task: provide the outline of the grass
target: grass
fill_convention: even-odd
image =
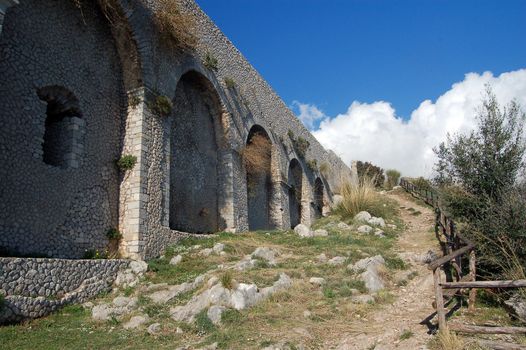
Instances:
[[[403,267],[393,251],[394,240],[402,225],[397,222],[398,230],[386,228],[387,238],[379,238],[372,235],[358,236],[351,230],[342,231],[336,227],[343,217],[335,216],[319,220],[313,227],[326,229],[330,236],[299,239],[293,231],[271,231],[253,232],[241,235],[222,233],[203,239],[192,237],[181,240],[177,245],[168,248],[163,257],[149,261],[149,269],[140,285],[103,296],[94,302],[109,301],[118,295],[135,296],[139,298],[139,310],[124,318],[105,322],[96,322],[91,320],[89,311],[81,307],[67,308],[48,317],[25,324],[0,328],[0,337],[8,349],[105,348],[126,349],[139,348],[166,349],[189,345],[196,348],[217,342],[220,349],[243,349],[256,347],[260,344],[275,344],[283,341],[289,343],[292,349],[302,343],[307,348],[323,348],[325,339],[332,339],[348,331],[349,321],[359,315],[363,317],[379,304],[393,301],[393,295],[387,291],[378,293],[376,302],[370,305],[353,303],[351,299],[357,293],[366,293],[364,282],[351,275],[344,266],[337,267],[318,263],[316,257],[323,252],[329,259],[336,256],[345,256],[347,265],[365,257],[381,254],[389,263],[389,268],[398,269]],[[245,283],[256,283],[259,288],[272,285],[278,278],[280,273],[285,273],[293,279],[293,286],[277,293],[253,307],[245,310],[227,310],[222,315],[222,326],[214,326],[208,318],[205,311],[197,315],[195,323],[190,325],[172,320],[169,316],[170,307],[183,305],[205,287],[199,287],[195,290],[178,295],[166,305],[158,305],[145,296],[144,284],[151,283],[179,284],[190,281],[221,264],[233,263],[252,253],[258,247],[269,247],[279,252],[277,266],[271,266],[261,261],[255,269],[245,271],[227,270],[213,272],[226,288],[233,287],[234,281]],[[159,322],[163,325],[161,334],[154,336],[146,335],[144,328],[136,330],[123,330],[122,326],[129,318],[140,313],[149,315],[149,324]],[[211,247],[218,242],[225,243],[227,255],[223,256],[213,254],[207,257],[200,256],[198,250]],[[308,283],[310,277],[323,277],[327,282],[322,288]],[[312,339],[293,332],[294,328],[306,328],[311,335]],[[169,264],[170,259],[178,254],[183,254],[183,260],[175,266]],[[312,314],[308,319],[302,315],[308,309]],[[183,334],[175,333],[177,326],[185,330]],[[200,245],[200,249],[191,249],[195,245]]]
[[[179,0],[158,0],[154,13],[154,21],[160,33],[160,36],[164,43],[181,49],[187,51],[193,50],[197,44],[196,25],[195,18],[190,14],[183,11]]]
[[[404,340],[406,340],[412,337],[415,334],[410,330],[404,330],[401,334],[399,339],[403,341]]]

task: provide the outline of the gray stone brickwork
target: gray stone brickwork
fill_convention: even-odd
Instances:
[[[180,0],[180,11],[195,22],[197,42],[194,50],[181,50],[166,42],[166,36],[160,35],[154,22],[154,13],[159,3],[154,0],[116,0],[118,21],[110,22],[94,0],[83,2],[82,12],[69,0],[46,1],[24,0],[7,10],[0,36],[0,140],[0,250],[20,254],[43,254],[53,257],[79,258],[86,249],[104,249],[108,243],[105,234],[110,228],[117,228],[124,234],[120,249],[123,256],[138,259],[147,259],[161,254],[164,248],[186,236],[219,231],[244,232],[251,227],[288,229],[297,221],[308,225],[329,207],[342,179],[350,177],[350,170],[334,153],[325,150],[242,55],[192,0]],[[243,153],[253,126],[265,131],[271,143],[271,164],[265,180],[257,182],[257,196],[250,199]],[[119,172],[114,163],[123,155],[135,155],[138,161],[132,170]],[[47,100],[38,97],[38,89],[56,85],[67,92]],[[289,130],[310,144],[304,155],[298,154],[289,135]],[[165,116],[158,112],[157,104],[161,95],[173,103],[172,111]],[[61,152],[58,161],[46,161],[44,144]],[[205,64],[207,56],[217,59],[217,70]],[[323,173],[308,166],[312,162],[329,170]],[[52,119],[67,125],[54,132]],[[290,178],[290,162],[296,164],[295,179]],[[298,191],[291,196],[292,182]]]
[[[0,291],[5,297],[5,301],[0,311],[0,324],[18,322],[27,319],[44,316],[68,304],[84,302],[104,291],[108,291],[115,280],[119,271],[126,269],[131,262],[124,260],[72,260],[50,259],[6,258],[0,258]]]

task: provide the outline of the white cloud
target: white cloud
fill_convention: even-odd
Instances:
[[[466,74],[464,80],[455,84],[434,102],[427,100],[423,101],[417,109],[412,112],[409,121],[404,121],[398,116],[390,103],[383,101],[368,103],[353,102],[346,112],[333,118],[326,117],[316,106],[294,102],[300,112],[299,117],[309,129],[313,129],[315,121],[322,120],[318,129],[312,133],[325,147],[334,150],[348,165],[354,160],[370,161],[386,169],[395,168],[409,176],[431,175],[435,157],[432,149],[446,138],[447,133],[466,132],[473,129],[476,123],[476,112],[485,93],[485,85],[489,83],[502,106],[515,98],[526,109],[526,69],[523,69],[494,76],[490,71],[482,74],[472,73]]]
[[[328,117],[319,109],[314,105],[308,104],[304,104],[297,101],[293,101],[292,106],[292,110],[294,107],[298,108],[299,112],[297,116],[307,128],[311,130],[315,128],[317,121],[322,120]]]

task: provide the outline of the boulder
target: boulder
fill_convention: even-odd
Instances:
[[[212,323],[216,325],[220,325],[221,323],[221,318],[222,314],[226,309],[225,307],[221,306],[213,305],[208,309],[207,314],[208,318],[212,321]]]
[[[326,255],[323,253],[318,256],[317,257],[318,262],[321,263],[326,263],[328,259]]]
[[[383,238],[385,237],[384,231],[380,229],[377,228],[374,233],[374,235],[378,237]]]
[[[337,256],[338,257],[334,257],[326,262],[330,265],[335,266],[343,265],[345,263],[346,259],[345,257]]]
[[[341,230],[349,230],[351,227],[347,224],[343,222],[339,222],[337,225],[337,228]]]
[[[505,304],[512,314],[522,322],[526,322],[526,300],[518,294],[516,294],[506,301],[505,300]]]
[[[234,265],[234,269],[241,271],[247,270],[252,268],[256,267],[257,263],[257,261],[256,259],[252,259],[251,256],[245,256],[242,260],[238,262]]]
[[[214,251],[212,248],[206,248],[202,250],[199,252],[199,256],[200,255],[204,257],[207,257],[211,255]]]
[[[174,265],[174,266],[180,263],[183,259],[182,255],[178,255],[174,257],[169,261],[170,265]]]
[[[137,275],[141,275],[145,273],[146,272],[148,268],[148,264],[144,261],[132,261],[129,266],[129,268],[133,273]]]
[[[376,256],[362,259],[357,262],[353,265],[349,265],[348,268],[354,272],[358,272],[363,271],[359,276],[364,283],[369,292],[376,292],[384,288],[384,282],[380,274],[381,270],[385,268],[385,261],[382,256],[378,255]]]
[[[160,323],[152,323],[147,329],[148,334],[152,335],[156,335],[160,333],[162,329]]]
[[[213,248],[213,250],[216,254],[220,254],[225,249],[225,245],[222,243],[217,243],[213,246],[212,250]]]
[[[361,295],[353,296],[351,300],[356,303],[363,304],[371,304],[375,302],[375,300],[373,296],[366,294],[365,295]]]
[[[140,316],[135,316],[131,318],[128,322],[126,322],[123,326],[124,329],[135,329],[139,327],[148,321],[148,316],[144,315],[138,315]]]
[[[382,228],[386,226],[384,219],[379,217],[372,217],[367,221],[370,225],[382,227]]]
[[[320,286],[326,283],[325,279],[320,277],[312,277],[311,279],[310,277],[309,283],[313,284],[314,285]]]
[[[328,231],[324,229],[318,229],[313,232],[313,236],[316,237],[323,237],[328,236]]]
[[[358,227],[357,231],[360,233],[368,234],[368,233],[372,232],[373,228],[371,226],[367,225],[363,225],[359,227]]]
[[[252,258],[258,258],[262,259],[266,261],[271,265],[275,265],[277,263],[276,262],[275,258],[277,254],[276,253],[273,249],[266,247],[258,247],[251,255]]]
[[[294,229],[295,233],[299,235],[301,237],[313,237],[313,234],[307,226],[303,224],[298,224]]]
[[[352,219],[356,222],[367,222],[372,218],[371,214],[366,211],[362,211],[355,215],[356,216]]]

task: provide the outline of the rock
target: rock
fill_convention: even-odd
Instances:
[[[337,226],[338,229],[343,230],[349,230],[351,227],[347,224],[343,222],[339,222]]]
[[[170,260],[169,264],[171,265],[175,265],[174,266],[180,263],[183,259],[184,258],[180,255],[178,255],[174,257]]]
[[[318,229],[313,232],[313,236],[316,237],[323,237],[328,236],[328,231],[324,229]]]
[[[313,277],[311,278],[310,278],[309,282],[312,284],[320,286],[324,284],[326,282],[324,278],[318,277]]]
[[[97,305],[92,308],[92,318],[95,320],[103,321],[111,319],[113,317],[118,317],[126,314],[132,311],[136,307],[138,299],[135,297],[126,298],[128,297],[116,297],[111,304],[104,303]]]
[[[383,280],[380,275],[381,270],[385,268],[385,261],[382,256],[378,255],[377,256],[366,258],[360,260],[353,265],[349,265],[348,268],[353,271],[358,272],[363,271],[359,276],[362,281],[364,281],[365,285],[369,292],[376,292],[384,288],[384,284]]]
[[[387,224],[386,226],[389,228],[393,229],[397,229],[397,226],[393,224]]]
[[[221,253],[225,249],[225,245],[222,243],[217,243],[212,247],[213,251],[217,254]]]
[[[360,233],[362,233],[366,234],[370,233],[373,229],[371,226],[367,225],[363,225],[359,227],[358,227],[357,231]]]
[[[221,306],[213,305],[215,306],[212,306],[208,309],[207,314],[208,318],[212,321],[212,323],[216,325],[220,325],[221,323],[221,317],[222,313],[227,309],[225,307]]]
[[[231,306],[237,310],[242,310],[255,304],[257,300],[257,295],[258,289],[255,284],[250,284],[240,283],[236,289],[232,294],[231,299]]]
[[[318,262],[321,263],[326,263],[328,259],[326,255],[323,253],[321,254],[317,257]]]
[[[345,263],[346,259],[345,257],[337,256],[338,257],[334,257],[326,262],[330,265],[335,266],[343,265]]]
[[[337,194],[333,196],[333,202],[332,207],[335,208],[343,201],[343,196],[339,195],[337,195]]]
[[[195,245],[190,248],[193,250],[197,250],[201,248],[201,245]]]
[[[88,301],[89,302],[86,302],[82,304],[83,308],[87,309],[91,309],[95,306],[94,305],[93,303]]]
[[[371,218],[372,217],[371,214],[366,211],[362,211],[355,215],[356,216],[352,219],[356,222],[368,222]]]
[[[428,250],[428,252],[422,255],[419,260],[423,264],[428,264],[439,258],[437,254],[432,250]]]
[[[219,279],[217,276],[213,276],[208,280],[207,285],[209,287],[211,287],[218,283]]]
[[[148,268],[148,264],[144,261],[132,261],[129,266],[129,267],[133,274],[140,275],[146,272]]]
[[[511,298],[504,302],[507,307],[515,317],[517,317],[520,321],[525,322],[526,322],[526,300],[519,295],[520,294],[516,294],[511,297]]]
[[[380,229],[376,229],[374,233],[374,235],[378,237],[383,238],[385,237],[384,231]]]
[[[202,250],[199,252],[199,256],[200,255],[204,257],[207,257],[211,255],[214,251],[212,248],[206,248]]]
[[[201,276],[196,277],[193,282],[186,282],[179,285],[170,286],[168,289],[155,292],[146,296],[156,303],[161,304],[166,303],[175,297],[183,293],[188,292],[198,287],[202,283],[204,282],[204,275],[199,275]]]
[[[375,300],[373,296],[367,294],[363,295],[353,296],[351,300],[356,303],[365,304],[370,304],[375,302]]]
[[[139,315],[140,316],[135,316],[133,317],[127,322],[123,325],[123,328],[128,329],[135,329],[142,325],[148,321],[148,317],[147,316]]]
[[[176,330],[176,334],[182,334],[183,332],[183,330],[179,327],[177,327]]]
[[[313,234],[307,226],[303,224],[298,224],[294,229],[295,233],[299,235],[301,237],[312,237],[313,235]]]
[[[117,307],[122,307],[133,308],[137,305],[138,299],[139,298],[133,297],[129,297],[119,296],[115,298],[114,298],[112,304]]]
[[[266,247],[258,247],[251,255],[252,258],[260,258],[266,261],[271,265],[275,265],[276,264],[275,255],[276,257],[276,252],[270,248]]]
[[[161,328],[161,324],[159,323],[153,323],[147,328],[147,332],[151,335],[156,335],[160,333],[162,329]]]
[[[303,317],[305,318],[309,318],[313,315],[312,314],[309,310],[305,310],[303,313]]]
[[[151,284],[147,286],[146,291],[149,292],[156,291],[162,289],[164,289],[168,287],[168,284],[166,283],[159,283],[157,284]]]
[[[234,268],[240,271],[242,271],[250,269],[256,267],[257,263],[257,259],[253,259],[249,256],[245,256],[245,258],[234,265]]]
[[[383,218],[376,217],[372,217],[367,221],[370,225],[382,227],[382,228],[386,226],[385,222]]]
[[[218,344],[216,341],[215,343],[208,345],[204,347],[197,349],[200,350],[217,350],[218,348]]]

